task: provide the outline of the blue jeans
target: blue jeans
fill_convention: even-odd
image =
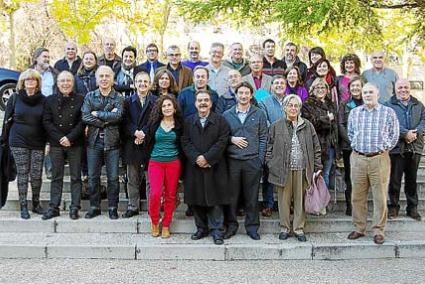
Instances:
[[[107,175],[107,191],[108,205],[109,209],[118,207],[119,195],[119,177],[118,173],[119,165],[119,149],[104,150],[104,140],[98,137],[93,148],[88,147],[87,150],[88,180],[88,185],[90,197],[90,205],[92,208],[99,209],[101,201],[100,188],[100,179],[103,159],[105,163]]]
[[[323,177],[327,187],[328,187],[329,190],[330,184],[330,175],[333,165],[333,161],[334,163],[336,152],[335,154],[335,150],[333,147],[329,147],[331,148],[328,148],[328,157],[326,161],[324,162],[323,173]]]
[[[266,208],[273,208],[274,206],[274,197],[273,195],[274,185],[268,182],[268,170],[266,166],[264,166],[262,182],[262,187],[263,207]]]

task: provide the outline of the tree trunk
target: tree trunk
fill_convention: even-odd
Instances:
[[[16,69],[16,54],[15,39],[15,35],[14,16],[14,12],[10,13],[8,18],[9,20],[10,35],[9,38],[9,52],[10,60],[9,64],[11,69]]]

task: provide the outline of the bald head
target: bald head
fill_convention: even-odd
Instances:
[[[375,85],[371,83],[367,83],[363,86],[362,91],[362,96],[365,106],[371,109],[375,107],[378,103],[379,95],[379,90],[376,85]]]
[[[110,37],[105,37],[103,40],[103,48],[105,56],[108,60],[112,60],[116,57],[115,56],[116,43],[114,39]]]
[[[410,97],[410,84],[409,80],[408,80],[404,78],[397,80],[395,86],[395,90],[397,98],[402,101],[408,101]]]
[[[76,43],[72,41],[67,41],[69,42],[65,43],[64,49],[65,53],[65,56],[67,60],[72,61],[76,59],[77,55],[77,47]]]
[[[382,51],[376,51],[371,54],[371,58],[370,58],[374,69],[379,71],[383,69],[384,67],[385,53]]]

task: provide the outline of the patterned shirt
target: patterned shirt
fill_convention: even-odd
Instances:
[[[293,170],[302,170],[304,169],[303,156],[302,148],[297,135],[297,125],[293,125],[293,133],[291,141],[290,163],[290,169]]]
[[[374,153],[387,150],[390,150],[396,146],[399,138],[399,123],[394,110],[388,107],[379,104],[369,111],[365,105],[355,108],[350,112],[348,122],[348,136],[351,142],[352,149],[358,152],[365,153]]]

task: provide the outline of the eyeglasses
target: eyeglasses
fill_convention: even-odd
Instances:
[[[173,57],[178,57],[182,55],[179,53],[175,53],[177,54],[168,54],[168,56]]]

